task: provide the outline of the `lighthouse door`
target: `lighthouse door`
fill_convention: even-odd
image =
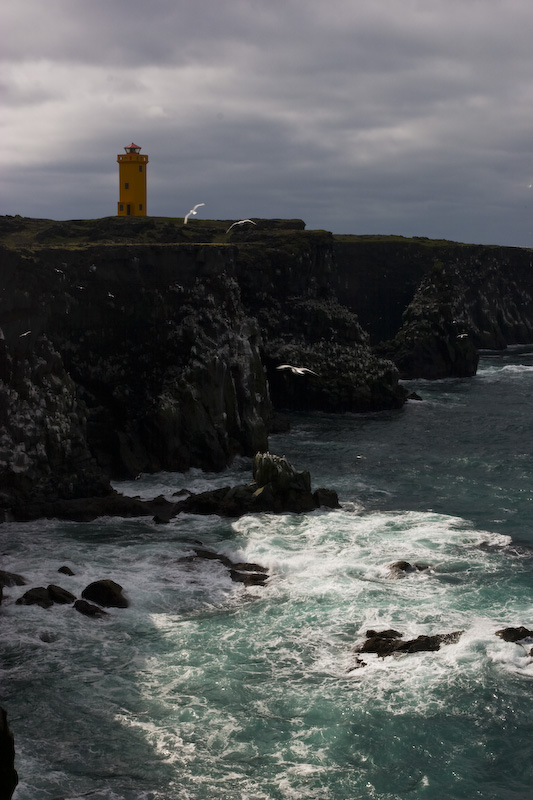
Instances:
[[[131,209],[130,204],[127,204],[127,215],[131,215]]]

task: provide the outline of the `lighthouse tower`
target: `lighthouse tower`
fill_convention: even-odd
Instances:
[[[140,154],[141,148],[133,142],[124,148],[126,154],[117,156],[117,161],[119,165],[119,198],[117,216],[146,216],[147,210],[146,199],[147,195],[146,184],[146,170],[149,156]]]

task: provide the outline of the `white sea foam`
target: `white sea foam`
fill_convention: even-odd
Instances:
[[[443,796],[499,795],[502,768],[517,797],[529,781],[531,769],[518,750],[530,739],[529,698],[533,668],[528,648],[502,641],[494,632],[512,624],[532,627],[530,598],[531,551],[512,544],[503,524],[481,525],[474,516],[427,511],[451,505],[447,486],[436,500],[419,492],[417,510],[402,511],[431,466],[439,438],[425,431],[449,407],[449,420],[463,419],[454,436],[479,435],[474,444],[446,454],[438,476],[470,499],[469,512],[488,502],[480,490],[490,476],[498,502],[498,520],[514,514],[527,534],[521,484],[513,495],[503,486],[503,470],[487,451],[493,429],[480,431],[480,414],[468,416],[464,382],[425,386],[434,404],[411,404],[405,417],[390,416],[389,436],[395,435],[406,418],[421,426],[423,447],[412,458],[402,437],[394,441],[399,459],[391,465],[389,441],[374,444],[380,418],[310,421],[308,434],[297,435],[297,467],[306,468],[315,457],[333,471],[313,476],[322,485],[342,485],[346,505],[339,510],[302,515],[255,515],[233,520],[183,515],[161,527],[148,520],[104,519],[81,525],[54,521],[0,526],[2,568],[25,575],[28,587],[5,587],[2,614],[1,698],[12,722],[21,767],[17,800],[93,796],[113,800],[204,800],[271,800],[275,797],[329,800],[418,796],[438,800]],[[89,582],[106,576],[120,583],[131,603],[128,609],[110,609],[103,620],[88,619],[67,605],[44,609],[14,603],[29,586],[58,583],[78,596]],[[390,656],[356,653],[368,630],[394,628],[405,638],[463,630],[459,640],[436,651]],[[250,479],[237,468],[221,475],[143,476],[127,490],[148,497],[180,489],[232,484]],[[251,561],[269,568],[265,586],[246,587],[231,581],[226,566],[215,560],[188,559],[198,543],[235,561]],[[389,565],[398,560],[429,567],[394,577]],[[69,578],[56,570],[67,563],[76,574]],[[343,443],[341,451],[327,444],[329,435]],[[485,754],[494,753],[497,775]],[[522,403],[523,384],[512,397]],[[409,491],[399,494],[397,477]],[[483,373],[471,390],[484,385]],[[345,459],[336,472],[338,452]],[[357,669],[358,655],[367,665]],[[328,437],[317,435],[325,425]]]

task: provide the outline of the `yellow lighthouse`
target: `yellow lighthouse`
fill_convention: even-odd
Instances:
[[[124,148],[125,154],[116,156],[119,164],[119,176],[120,186],[117,216],[146,216],[147,211],[146,200],[147,195],[146,184],[146,170],[149,156],[140,154],[141,148],[133,142]]]

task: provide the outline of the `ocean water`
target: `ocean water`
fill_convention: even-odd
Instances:
[[[1,568],[24,575],[30,585],[58,584],[78,595],[91,580],[109,577],[122,585],[131,605],[126,609],[111,609],[103,620],[88,619],[66,605],[48,609],[14,604],[26,587],[7,588],[0,612],[0,702],[7,710],[15,738],[19,779],[15,800],[98,798],[105,800],[329,800],[464,799],[527,800],[533,787],[532,646],[503,642],[494,632],[504,626],[533,626],[533,444],[530,432],[533,385],[533,355],[524,349],[484,356],[475,379],[409,383],[424,400],[408,402],[402,411],[358,416],[294,416],[291,433],[271,437],[270,450],[311,472],[313,485],[337,489],[342,509],[302,515],[256,515],[233,520],[187,515],[162,526],[147,520],[101,519],[88,524],[50,521],[0,525]],[[355,649],[369,628],[401,630],[405,638],[463,630],[457,644],[442,645],[441,650],[381,658],[364,653],[365,666],[358,666]],[[242,459],[223,475],[161,474],[118,485],[123,492],[146,497],[249,481],[252,463]],[[269,568],[267,585],[247,587],[231,581],[227,568],[217,561],[183,561],[197,542],[237,561],[252,561]],[[394,579],[388,565],[397,560],[424,563],[428,569]],[[56,572],[65,563],[76,573],[72,578]]]

